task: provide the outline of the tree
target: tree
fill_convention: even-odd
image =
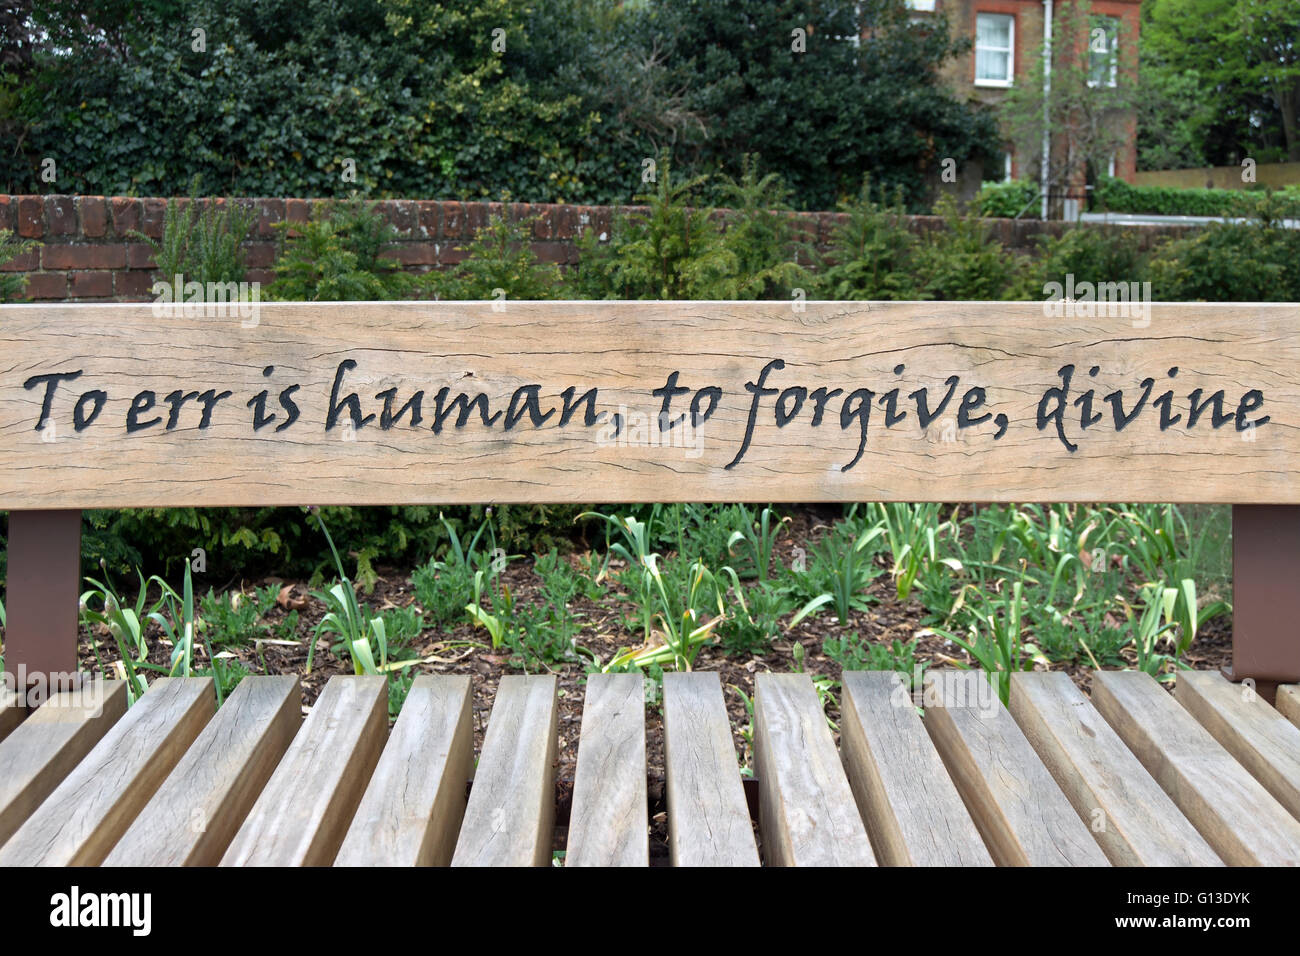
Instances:
[[[1206,118],[1195,123],[1198,150],[1209,164],[1230,165],[1249,155],[1259,161],[1300,160],[1300,137],[1297,133],[1297,113],[1300,103],[1300,0],[1151,0],[1143,9],[1142,47],[1144,58],[1151,56],[1154,72],[1165,76],[1196,76],[1195,100],[1205,106]]]
[[[999,115],[1005,132],[1021,156],[1040,158],[1045,131],[1050,132],[1051,140],[1046,178],[1049,195],[1054,198],[1079,190],[1088,169],[1098,173],[1107,169],[1111,157],[1134,137],[1129,120],[1139,102],[1136,78],[1136,51],[1120,19],[1095,17],[1088,2],[1059,5],[1050,50],[1039,49],[1032,57],[1026,81],[1013,86],[999,105]],[[1050,63],[1050,90],[1045,90],[1044,79]]]

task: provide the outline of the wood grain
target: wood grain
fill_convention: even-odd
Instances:
[[[1067,674],[1060,672],[1024,672],[1012,674],[1010,709],[1022,731],[1113,864],[1125,866],[1222,866],[1222,862],[1113,730],[1089,702]]]
[[[0,846],[4,843],[127,711],[126,682],[94,680],[77,689],[57,694],[39,708],[0,744]]]
[[[197,738],[103,863],[107,866],[216,866],[301,725],[301,690],[297,676],[246,676]]]
[[[639,674],[591,674],[587,681],[564,866],[624,866],[642,867],[649,866],[647,779],[645,729],[644,678]]]
[[[887,866],[992,866],[992,859],[905,689],[891,672],[844,671],[840,721],[842,757],[878,862]]]
[[[0,685],[0,742],[4,739],[10,732],[22,722],[26,715],[26,711],[17,692]]]
[[[221,859],[221,866],[325,866],[332,863],[372,773],[387,735],[387,678],[379,676],[332,676]]]
[[[557,685],[555,676],[506,675],[500,681],[451,866],[550,866],[554,839],[555,786],[554,777],[557,754],[558,709],[556,698]]]
[[[1104,866],[1109,861],[1012,718],[992,690],[982,671],[933,670],[926,674],[927,695],[937,706],[926,705],[925,725],[997,864],[1001,865],[1068,866]]]
[[[1042,303],[808,303],[801,312],[784,302],[509,302],[501,312],[484,302],[262,303],[256,325],[244,328],[239,319],[154,316],[150,304],[47,304],[0,306],[0,509],[323,504],[375,505],[514,502],[974,500],[1300,502],[1300,334],[1291,304],[1160,304],[1143,317],[1047,318]],[[499,416],[517,395],[520,418],[508,432],[504,415],[485,426],[476,413],[460,428],[455,414],[434,434],[434,404],[443,387],[447,403],[482,393]],[[1067,364],[1074,367],[1064,445],[1050,417],[1038,428],[1039,404]],[[597,412],[627,414],[619,439],[584,421],[584,405],[560,428],[565,388],[574,402],[595,387]],[[367,424],[325,430],[336,372],[348,361],[337,398],[356,395]],[[669,411],[688,419],[661,434],[657,395],[673,372],[684,389]],[[1199,388],[1202,398],[1226,390],[1219,428],[1207,413],[1190,429],[1189,396]],[[966,416],[1007,415],[1006,433],[995,442],[996,419],[955,427],[968,388],[987,389]],[[73,413],[79,397],[97,390],[108,394],[96,419],[75,432]],[[777,360],[764,383],[750,446],[738,461],[754,396],[744,387]],[[81,372],[52,391],[49,430],[37,428],[47,388],[34,376]],[[960,378],[942,412],[922,430],[914,392],[925,387],[928,411],[938,410],[953,375]],[[716,409],[695,435],[686,434],[692,400],[702,414],[712,402],[704,387],[721,389]],[[1242,413],[1241,426],[1269,416],[1256,430],[1237,430],[1237,404],[1254,388],[1263,394],[1263,407]],[[1090,387],[1100,421],[1083,432],[1074,400]],[[856,406],[865,396],[873,409],[862,459],[849,470],[861,442]],[[1174,424],[1162,431],[1156,402],[1168,387],[1174,390]],[[905,418],[886,427],[880,399],[895,389]],[[273,421],[254,431],[249,403],[263,392]],[[539,428],[523,413],[533,384],[540,414],[557,409]],[[293,386],[300,417],[289,427],[279,394]],[[397,415],[417,390],[423,393],[421,423]],[[233,393],[217,402],[204,429],[198,393]],[[780,391],[791,388],[782,407],[794,417],[778,429],[774,414]],[[822,415],[813,426],[817,388],[829,389]],[[1115,414],[1128,415],[1142,402],[1138,416],[1117,432]],[[391,389],[390,428],[383,429],[384,393]],[[137,395],[140,403],[134,433],[126,428]],[[1105,399],[1122,388],[1122,410]],[[178,415],[168,430],[173,391]]]
[[[1099,671],[1093,674],[1091,701],[1224,862],[1230,865],[1300,865],[1300,824],[1219,743],[1150,676],[1138,671],[1113,672]]]
[[[759,783],[761,828],[764,860],[771,866],[875,866],[876,860],[816,691],[808,675],[761,673],[755,679],[754,724],[755,773]]]
[[[446,866],[450,861],[466,806],[466,792],[473,761],[472,685],[469,676],[421,675],[414,678],[401,711],[333,865],[338,866]]]
[[[1295,817],[1300,819],[1300,730],[1249,688],[1230,682],[1218,671],[1185,671],[1178,674],[1174,696],[1220,744],[1226,749]]]
[[[108,730],[87,756],[73,769],[0,850],[0,865],[91,866],[100,864],[212,716],[215,709],[215,691],[211,678],[161,678]]]
[[[670,857],[674,866],[758,866],[760,862],[741,779],[719,677],[714,671],[689,673],[665,673],[663,680],[663,718]]]
[[[1298,727],[1300,727],[1300,685],[1279,685],[1276,701],[1278,711]]]

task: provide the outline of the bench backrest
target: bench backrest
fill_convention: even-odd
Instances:
[[[1300,503],[1300,335],[1294,306],[1120,303],[891,303],[503,302],[490,303],[264,303],[245,309],[134,305],[46,305],[0,307],[0,509],[70,509],[100,507],[521,502],[744,501],[1105,501]]]

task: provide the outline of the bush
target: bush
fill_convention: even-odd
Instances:
[[[511,222],[499,215],[477,232],[473,243],[461,250],[468,252],[468,257],[449,273],[430,273],[430,284],[440,299],[457,300],[495,299],[501,294],[515,300],[539,300],[552,298],[560,280],[559,267],[539,263],[530,245],[532,219]]]
[[[984,182],[972,202],[972,213],[987,218],[1019,218],[1027,213],[1032,217],[1037,217],[1039,210],[1038,200],[1041,194],[1038,185],[1027,180],[1013,180],[1004,182]]]
[[[980,219],[960,214],[954,201],[945,195],[936,207],[936,213],[944,217],[944,228],[930,234],[918,254],[918,264],[925,288],[925,297],[943,300],[990,300],[1020,297],[1020,278],[1024,271],[1021,257],[1011,253],[990,237],[988,225]]]
[[[829,254],[820,260],[821,268],[817,285],[820,298],[843,300],[912,300],[926,298],[916,273],[916,240],[904,222],[905,211],[899,198],[890,206],[872,199],[870,181],[865,179],[855,200],[841,203],[839,209],[849,217],[833,231]]]
[[[1266,221],[1257,220],[1249,225],[1213,223],[1192,237],[1165,242],[1151,260],[1150,271],[1155,299],[1165,301],[1251,302],[1300,301],[1300,231],[1282,228]]]
[[[1092,194],[1093,209],[1116,212],[1160,215],[1207,216],[1247,216],[1252,214],[1258,198],[1254,191],[1134,186],[1115,178],[1101,176]],[[1283,194],[1290,216],[1300,215],[1300,190],[1289,186]]]
[[[1067,283],[1067,275],[1073,275],[1076,282],[1129,282],[1142,281],[1147,278],[1147,257],[1139,248],[1136,236],[1129,230],[1074,225],[1056,237],[1040,236],[1040,253],[1031,270],[1034,275],[1030,297],[1040,298],[1042,286],[1050,282]]]

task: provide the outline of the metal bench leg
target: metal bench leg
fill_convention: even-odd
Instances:
[[[11,511],[9,515],[4,666],[12,681],[25,683],[21,690],[30,689],[39,682],[49,689],[52,678],[67,683],[77,671],[80,576],[81,511],[77,510],[43,510],[39,511]]]
[[[1232,680],[1254,679],[1258,694],[1273,704],[1278,684],[1300,682],[1300,506],[1234,505],[1232,509],[1233,539],[1233,663],[1223,672]]]

